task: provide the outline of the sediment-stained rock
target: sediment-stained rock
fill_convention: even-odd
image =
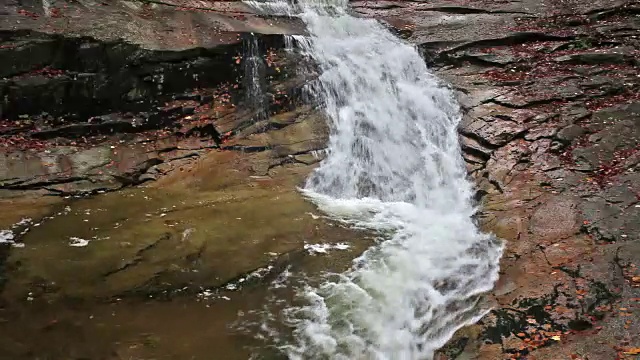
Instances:
[[[298,219],[310,206],[292,192],[321,157],[327,130],[320,113],[296,101],[307,78],[296,71],[299,59],[283,51],[282,35],[302,31],[291,19],[254,16],[249,8],[237,2],[176,2],[172,5],[132,1],[96,2],[85,0],[42,7],[40,1],[0,4],[0,53],[3,97],[0,136],[0,194],[16,211],[0,206],[0,225],[8,227],[26,217],[39,218],[63,214],[17,237],[25,249],[2,247],[4,298],[14,302],[32,292],[40,299],[164,296],[182,285],[194,293],[201,286],[220,286],[274,260],[264,253],[286,254],[300,248],[301,239],[292,234],[309,231],[314,238],[326,232],[336,241],[348,233],[312,218]],[[476,325],[462,329],[438,355],[440,359],[630,359],[640,345],[637,300],[640,296],[640,177],[640,139],[638,3],[633,1],[414,1],[351,1],[354,13],[379,19],[407,41],[415,44],[435,71],[458,91],[465,115],[460,127],[460,142],[481,209],[476,218],[481,227],[508,241],[500,279],[489,299],[495,309]],[[266,117],[244,100],[245,84],[236,81],[244,72],[245,46],[254,32],[264,61]],[[143,183],[144,187],[82,200],[72,205],[73,214],[65,214],[64,198],[41,198],[41,194],[75,195],[108,191]],[[30,354],[9,337],[15,359]],[[84,247],[69,247],[71,236],[91,241]],[[72,265],[62,269],[50,261],[53,253]],[[156,312],[134,307],[138,312],[160,318],[168,307]],[[117,354],[136,355],[145,351],[117,348]],[[107,217],[83,210],[109,208]],[[248,247],[258,249],[247,256],[242,252]],[[114,349],[106,347],[92,354],[103,354]],[[257,223],[268,231],[251,229]]]
[[[215,313],[216,320],[237,316],[238,306],[212,305],[223,312],[209,311],[201,301],[226,302],[234,288],[263,288],[284,270],[307,261],[305,244],[349,241],[353,248],[336,267],[344,267],[370,241],[366,234],[347,229],[319,216],[296,189],[322,157],[329,129],[320,111],[300,101],[303,86],[313,75],[299,55],[285,49],[285,35],[302,31],[295,19],[257,16],[239,1],[10,1],[0,4],[0,203],[0,229],[12,238],[0,244],[0,356],[15,359],[38,357],[146,357],[155,354],[211,354],[194,344],[182,350],[172,346],[176,337],[172,327],[154,326],[154,335],[142,336],[135,330],[147,327],[147,321],[135,322],[135,317],[171,320],[164,325],[194,316],[201,321]],[[56,339],[77,336],[109,340],[105,346],[71,341],[63,347]],[[131,344],[156,337],[172,338],[162,350]],[[93,320],[102,313],[111,316],[107,332]],[[232,349],[227,358],[242,358],[243,350]],[[227,343],[234,335],[220,333],[220,344]],[[188,332],[211,331],[203,322],[201,329]]]
[[[638,323],[630,318],[636,313],[640,285],[628,277],[637,273],[638,255],[637,226],[640,222],[638,178],[638,88],[638,3],[633,1],[606,2],[480,1],[405,2],[389,1],[383,7],[355,1],[355,11],[387,21],[424,52],[429,63],[459,90],[466,114],[460,128],[462,150],[473,179],[477,182],[482,211],[477,217],[483,229],[493,232],[508,242],[502,265],[502,276],[493,293],[494,310],[476,326],[461,330],[439,355],[441,359],[592,359],[633,358],[633,351],[640,343]]]

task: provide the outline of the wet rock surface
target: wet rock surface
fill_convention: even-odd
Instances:
[[[210,358],[213,344],[225,359],[247,359],[253,339],[226,328],[245,312],[263,308],[268,284],[287,269],[299,272],[343,268],[371,242],[370,236],[325,219],[297,190],[322,157],[329,131],[323,114],[312,104],[301,101],[302,87],[313,75],[299,55],[286,48],[284,36],[302,30],[293,19],[256,16],[248,6],[236,1],[11,1],[0,4],[0,253],[0,346],[2,359],[46,359]],[[324,258],[310,255],[307,244],[349,242],[345,255]]]
[[[256,16],[247,6],[235,1],[8,1],[0,5],[0,171],[0,342],[4,359],[134,358],[210,358],[212,340],[226,359],[247,359],[240,349],[248,340],[217,332],[244,310],[260,308],[264,295],[256,286],[239,302],[200,303],[193,299],[209,290],[224,300],[226,288],[262,268],[278,269],[305,261],[304,242],[336,242],[367,238],[310,214],[315,211],[294,189],[321,159],[329,131],[322,113],[299,98],[302,86],[314,75],[285,46],[283,35],[302,31],[292,19]],[[442,359],[633,359],[640,344],[638,318],[640,302],[640,179],[638,173],[640,153],[639,3],[632,1],[351,1],[354,13],[380,19],[400,36],[417,45],[428,63],[457,90],[466,115],[460,126],[460,142],[482,211],[476,216],[481,227],[507,241],[500,280],[489,299],[494,309],[477,324],[462,329],[438,355]],[[267,82],[247,83],[245,74],[258,72]]]
[[[300,24],[290,19],[257,17],[248,6],[236,1],[193,2],[100,1],[9,1],[0,5],[0,97],[0,196],[12,196],[18,191],[47,191],[53,194],[74,195],[112,190],[153,179],[176,163],[199,156],[208,149],[220,148],[223,141],[261,116],[270,115],[292,108],[302,82],[295,77],[295,57],[285,57],[284,35],[300,32]],[[252,84],[244,81],[246,71],[254,71],[270,83]],[[259,90],[260,108],[255,107],[249,95],[254,93]],[[216,125],[215,121],[235,126]]]
[[[410,42],[416,43],[433,67],[459,91],[466,115],[460,126],[462,151],[472,178],[478,183],[478,198],[483,208],[477,217],[482,228],[506,240],[507,248],[502,263],[501,279],[490,297],[494,309],[476,325],[461,330],[439,354],[440,359],[635,359],[638,354],[640,326],[636,319],[640,310],[639,243],[640,201],[638,169],[640,130],[638,14],[640,4],[633,1],[606,2],[492,1],[395,2],[355,2],[355,12],[385,20]]]

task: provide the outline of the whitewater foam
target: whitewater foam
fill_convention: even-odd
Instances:
[[[429,71],[415,48],[395,37],[376,20],[352,17],[346,12],[347,0],[299,0],[295,5],[271,0],[266,11],[300,17],[306,24],[311,37],[296,37],[296,43],[320,68],[321,76],[309,89],[311,95],[321,102],[331,122],[331,134],[326,157],[308,180],[303,193],[328,215],[356,227],[371,229],[386,235],[385,240],[363,252],[348,272],[324,278],[320,285],[307,285],[298,289],[298,299],[304,300],[304,305],[287,309],[285,313],[289,325],[293,327],[293,340],[278,345],[292,359],[429,359],[460,327],[478,320],[488,310],[479,305],[480,295],[491,289],[498,276],[498,262],[502,252],[502,243],[490,235],[479,232],[473,221],[472,189],[461,157],[456,128],[460,118],[460,112],[451,90]],[[252,0],[251,5],[260,9],[260,2]]]

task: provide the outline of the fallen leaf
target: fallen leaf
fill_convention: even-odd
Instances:
[[[562,338],[558,335],[556,335],[554,336],[549,337],[553,340],[558,341],[562,340],[560,339]]]
[[[640,348],[631,348],[624,351],[624,354],[629,355],[636,355],[640,354]]]

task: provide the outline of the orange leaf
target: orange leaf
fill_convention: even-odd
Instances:
[[[630,348],[625,351],[624,350],[624,354],[629,355],[636,355],[640,354],[640,348]]]

